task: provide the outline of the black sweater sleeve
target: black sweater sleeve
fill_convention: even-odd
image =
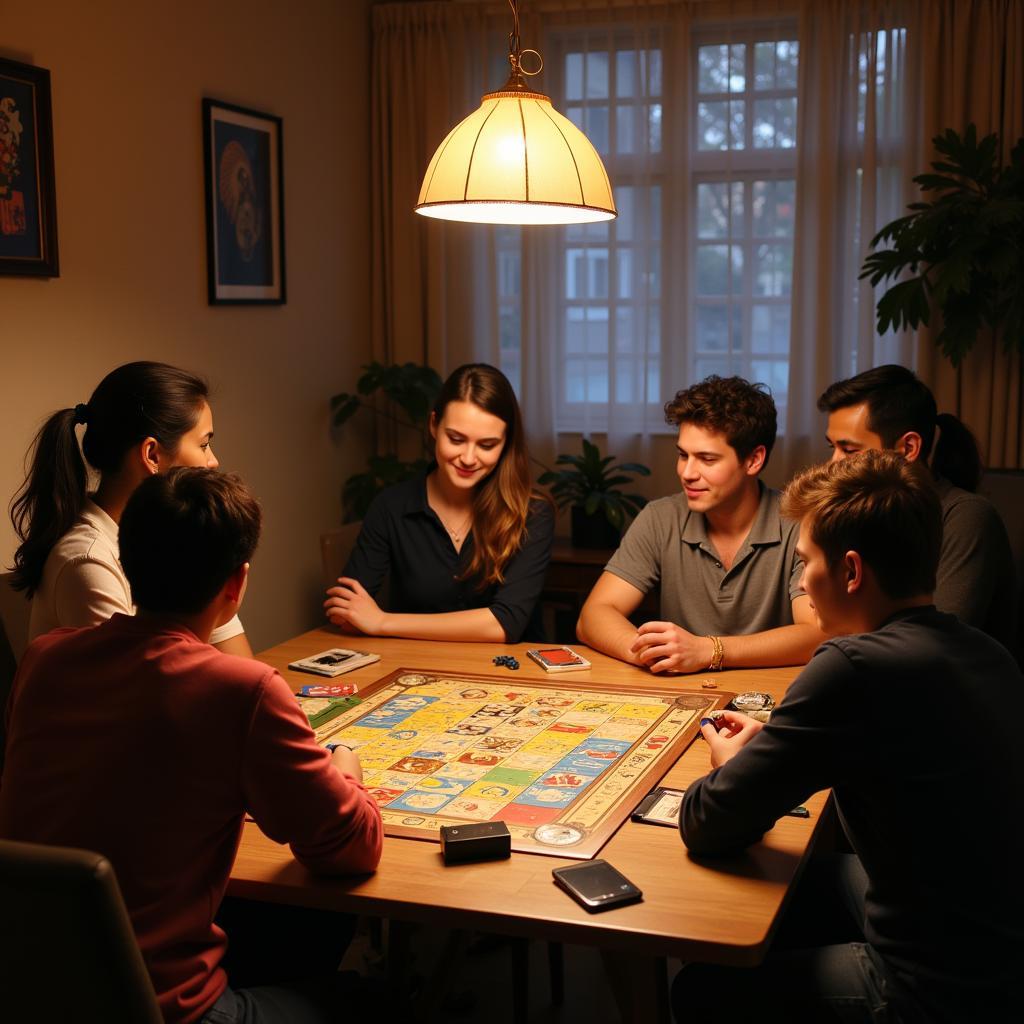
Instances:
[[[757,842],[783,815],[816,792],[836,784],[856,760],[856,737],[861,734],[859,703],[855,691],[855,671],[844,651],[830,644],[821,646],[773,713],[769,724],[729,761],[687,788],[680,816],[680,834],[692,854],[700,856],[727,856]]]

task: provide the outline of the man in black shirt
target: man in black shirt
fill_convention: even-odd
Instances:
[[[1024,898],[1017,878],[1024,855],[1019,801],[1024,785],[1024,747],[1018,737],[1016,706],[1024,692],[1024,679],[1005,647],[931,604],[942,533],[940,503],[926,471],[893,452],[872,451],[805,471],[788,486],[781,509],[801,524],[798,552],[806,564],[802,581],[822,630],[834,638],[820,647],[765,725],[727,712],[722,730],[703,725],[714,770],[689,788],[681,808],[680,831],[693,857],[729,856],[758,841],[782,814],[815,792],[830,787],[853,853],[810,866],[769,958],[755,971],[687,965],[677,977],[672,994],[678,1018],[708,1021],[989,1021],[1019,1019],[1024,1006],[1014,977],[1024,961]],[[827,891],[837,912],[825,905]]]

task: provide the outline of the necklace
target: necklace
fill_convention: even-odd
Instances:
[[[472,510],[466,517],[456,528],[452,527],[439,512],[435,509],[436,514],[448,533],[456,544],[460,543],[466,533],[466,528],[472,523]]]

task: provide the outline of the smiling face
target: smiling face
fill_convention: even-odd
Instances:
[[[850,611],[848,596],[848,569],[843,559],[829,567],[824,550],[812,539],[809,521],[805,519],[801,522],[796,553],[804,563],[801,585],[810,599],[819,629],[831,637],[851,632]]]
[[[691,511],[704,513],[738,499],[763,466],[765,452],[761,445],[741,461],[736,451],[728,442],[723,434],[688,423],[680,425],[677,443],[677,473]]]
[[[219,463],[212,449],[213,425],[212,412],[209,405],[204,401],[195,426],[181,437],[178,448],[173,457],[166,467],[168,469],[174,466],[217,468]]]
[[[484,480],[498,465],[505,445],[506,425],[502,419],[485,411],[475,404],[465,401],[451,401],[445,406],[441,419],[431,418],[430,429],[435,441],[435,455],[438,465],[438,472],[448,486],[460,490],[469,490]]]

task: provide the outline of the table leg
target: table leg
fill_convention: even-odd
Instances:
[[[602,950],[602,958],[607,976],[618,1005],[623,1022],[629,1024],[671,1024],[667,979],[667,962],[665,957],[653,957],[627,953],[615,950]]]

